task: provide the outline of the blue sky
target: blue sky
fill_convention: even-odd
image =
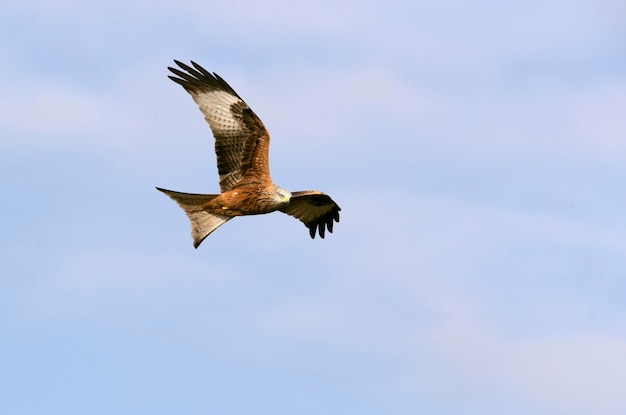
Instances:
[[[626,412],[626,82],[626,8],[620,1],[322,1],[303,3],[280,1],[82,2],[29,0],[0,6],[0,179],[3,191],[0,252],[0,412],[16,414],[482,414],[622,414]],[[303,224],[278,214],[231,220],[194,251],[185,214],[153,187],[208,193],[218,190],[212,135],[191,98],[166,76],[173,59],[195,61],[224,77],[258,114],[273,135],[270,156],[274,182],[290,190],[319,189],[329,193],[342,207],[341,222],[325,240],[311,240]]]

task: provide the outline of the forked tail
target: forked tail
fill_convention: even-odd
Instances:
[[[219,195],[194,194],[177,192],[160,188],[156,188],[168,196],[177,203],[185,212],[191,223],[192,232],[192,236],[194,243],[194,247],[198,248],[202,241],[216,229],[233,217],[211,213],[200,207]]]

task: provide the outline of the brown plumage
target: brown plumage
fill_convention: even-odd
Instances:
[[[270,213],[277,210],[297,218],[305,224],[312,239],[317,233],[324,239],[326,229],[332,233],[334,221],[339,222],[340,207],[326,194],[313,190],[292,193],[277,186],[272,182],[269,169],[269,134],[261,121],[251,109],[219,75],[211,73],[192,61],[192,67],[174,60],[180,69],[167,67],[175,76],[168,77],[179,84],[190,94],[201,110],[215,137],[215,148],[221,193],[211,195],[183,193],[157,188],[178,203],[190,219],[194,244],[196,249],[206,237],[221,225],[236,216]]]

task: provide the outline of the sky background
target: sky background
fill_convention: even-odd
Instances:
[[[404,414],[626,414],[626,7],[621,0],[429,1],[142,1],[24,0],[0,5],[0,184],[2,188],[0,254],[0,414],[357,414],[361,415]],[[212,134],[191,98],[166,76],[173,59],[193,60],[224,77],[263,120],[272,135],[270,158],[274,182],[290,190],[318,189],[328,193],[342,206],[341,221],[325,240],[311,240],[303,224],[280,213],[229,221],[194,250],[185,213],[153,187],[210,194],[218,190]]]

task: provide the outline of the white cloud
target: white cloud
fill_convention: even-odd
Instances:
[[[390,212],[391,206],[371,206],[354,195],[346,204],[352,213],[343,225],[343,233],[351,234],[350,245],[339,249],[336,260],[334,282],[326,291],[275,306],[259,316],[259,325],[269,332],[287,339],[306,339],[308,343],[330,345],[336,350],[348,350],[357,355],[385,356],[402,361],[407,369],[387,382],[409,382],[417,394],[468,403],[477,408],[501,410],[511,402],[525,402],[525,409],[548,408],[555,413],[619,413],[624,404],[621,391],[626,387],[626,365],[621,357],[626,350],[626,339],[608,326],[595,329],[567,317],[555,316],[550,304],[520,303],[520,307],[531,307],[546,311],[545,320],[561,319],[561,329],[549,331],[550,324],[521,327],[502,315],[498,290],[485,287],[484,265],[496,262],[517,240],[550,241],[556,246],[577,246],[626,253],[626,241],[623,230],[594,224],[455,201],[392,193],[388,190],[377,193],[404,209]],[[549,300],[562,305],[568,300],[570,289],[558,294],[552,292]],[[540,271],[541,263],[529,269]],[[517,275],[508,278],[525,278]]]
[[[500,78],[484,84],[484,91],[478,87],[448,90],[429,86],[422,80],[408,77],[391,67],[353,67],[319,69],[292,68],[259,80],[255,86],[235,87],[265,122],[273,138],[272,153],[285,160],[295,154],[298,165],[304,160],[325,160],[326,165],[339,163],[348,152],[353,156],[351,166],[392,163],[419,163],[423,161],[461,159],[468,164],[478,163],[527,165],[529,161],[545,163],[586,165],[602,161],[620,162],[626,153],[623,139],[626,123],[619,110],[626,105],[624,100],[626,84],[620,80],[597,80],[578,86],[558,84],[547,86],[541,82],[528,85],[525,90],[504,85]]]
[[[202,166],[204,161],[213,155],[212,135],[196,107],[183,91],[178,89],[166,77],[168,61],[156,62],[137,62],[131,66],[122,66],[114,84],[108,86],[104,89],[76,85],[55,80],[41,80],[35,81],[14,76],[6,68],[2,68],[2,78],[13,81],[4,85],[4,93],[0,99],[0,128],[4,132],[0,137],[0,143],[6,150],[21,154],[27,153],[70,154],[96,154],[118,159],[134,166],[140,171],[151,165],[161,168],[171,162],[184,168],[189,163]]]
[[[622,138],[626,136],[626,121],[623,116],[622,108],[626,108],[626,78],[618,82],[608,82],[597,85],[594,89],[584,91],[573,104],[571,119],[574,125],[576,135],[573,140],[572,145],[576,150],[586,153],[600,159],[608,159],[614,161],[623,161],[623,156],[626,152],[626,141]]]
[[[149,309],[168,308],[172,310],[186,305],[180,302],[181,296],[190,298],[187,289],[193,285],[195,291],[201,286],[205,287],[219,285],[232,276],[234,271],[226,265],[218,263],[209,264],[200,257],[193,261],[190,257],[171,254],[150,254],[133,251],[86,250],[65,257],[62,263],[48,263],[47,272],[19,283],[10,301],[11,307],[21,318],[40,320],[73,320],[92,319],[119,312],[139,304]]]
[[[153,338],[164,341],[180,325],[213,322],[227,328],[212,360],[228,355],[247,362],[287,353],[324,360],[316,345],[353,359],[339,370],[383,372],[388,378],[372,380],[371,390],[387,387],[404,391],[451,407],[489,409],[479,413],[504,413],[514,405],[525,405],[523,413],[623,413],[625,339],[620,327],[624,314],[620,279],[611,285],[584,274],[602,268],[612,279],[626,250],[626,231],[620,216],[602,217],[607,201],[587,202],[576,186],[556,189],[570,178],[553,180],[558,201],[579,206],[581,215],[545,209],[531,189],[562,164],[598,171],[598,182],[607,163],[621,164],[625,155],[625,81],[605,57],[612,44],[589,2],[512,5],[494,2],[398,2],[246,3],[116,1],[96,4],[67,0],[58,3],[34,1],[6,5],[23,8],[15,16],[35,14],[43,29],[25,24],[35,40],[52,35],[55,45],[74,52],[65,65],[83,57],[73,49],[71,39],[81,38],[81,46],[112,66],[95,82],[83,74],[82,79],[33,79],[28,71],[13,70],[23,61],[49,62],[48,48],[15,47],[20,53],[0,65],[2,146],[7,155],[39,151],[50,156],[94,154],[126,164],[114,177],[123,197],[114,197],[112,178],[100,189],[102,167],[75,182],[91,189],[74,208],[59,199],[75,195],[68,190],[28,198],[50,208],[34,219],[35,207],[11,220],[58,248],[63,239],[98,235],[97,247],[72,243],[52,259],[31,261],[27,270],[17,261],[6,261],[7,273],[20,278],[3,280],[9,318],[93,323],[117,313],[107,324],[119,324],[128,309],[145,309],[175,315]],[[134,233],[123,222],[141,214],[143,231],[159,220],[148,197],[135,191],[150,181],[167,186],[166,174],[189,175],[180,190],[202,190],[192,180],[217,186],[211,133],[189,95],[165,78],[171,59],[188,57],[222,74],[258,113],[272,132],[272,161],[278,182],[318,187],[332,194],[342,204],[342,221],[325,241],[292,242],[287,232],[306,239],[306,229],[294,222],[273,233],[273,219],[250,218],[231,222],[210,245],[193,252],[184,213],[165,199],[159,199],[174,221],[186,254],[145,252],[119,240]],[[511,209],[489,185],[460,190],[431,188],[429,197],[417,193],[430,179],[417,176],[419,162],[439,165],[439,173],[463,176],[458,164],[504,177],[497,183],[524,202]],[[545,258],[533,258],[543,248],[557,251],[573,277],[563,287]],[[599,60],[571,75],[561,71],[571,62],[588,62],[597,49]],[[251,277],[224,290],[212,290],[236,273]],[[221,299],[183,317],[175,313],[190,305],[207,304],[210,296]],[[554,285],[532,297],[540,289],[524,278],[545,279]],[[577,253],[589,254],[588,269],[577,269]],[[589,308],[601,314],[598,319],[578,320]],[[114,207],[131,200],[129,217]],[[259,248],[251,237],[258,231],[267,243]],[[513,163],[520,176],[514,183],[507,175]],[[239,248],[251,253],[245,262],[233,254]],[[216,344],[211,333],[194,347]],[[106,221],[92,223],[94,213],[109,215]],[[26,245],[12,244],[12,253],[26,252]],[[292,386],[273,376],[281,392]],[[247,335],[269,342],[249,345]],[[299,169],[324,176],[291,174]],[[54,216],[55,226],[39,228]],[[24,184],[39,183],[26,174]],[[315,280],[315,290],[301,289]]]
[[[626,364],[621,357],[626,350],[626,338],[615,333],[576,332],[524,336],[501,333],[489,326],[488,322],[478,320],[466,306],[449,316],[448,321],[428,336],[431,352],[437,355],[437,359],[448,362],[448,368],[458,373],[454,378],[461,379],[458,392],[464,395],[478,395],[478,399],[487,402],[491,399],[497,401],[500,394],[510,394],[517,401],[525,402],[532,407],[550,408],[552,413],[583,414],[593,414],[597,413],[618,414],[626,408],[626,403],[621,392],[626,386]],[[438,385],[437,393],[443,397],[452,393],[446,385]],[[418,343],[425,341],[414,339]]]
[[[44,83],[22,82],[18,81],[11,85],[4,85],[6,93],[0,98],[0,123],[6,131],[3,135],[5,143],[14,146],[24,145],[30,147],[34,143],[17,142],[9,141],[11,135],[39,135],[43,141],[45,135],[54,135],[65,136],[90,132],[103,127],[105,120],[94,96],[86,91],[81,91],[71,86],[60,85],[56,83]]]
[[[398,42],[400,33],[371,30],[369,24],[378,8],[371,4],[363,8],[364,17],[349,19],[356,5],[352,2],[328,3],[288,7],[280,1],[266,6],[237,2],[226,5],[189,3],[187,7],[178,7],[173,13],[195,10],[189,19],[205,19],[202,8],[217,9],[209,18],[227,22],[237,21],[236,36],[249,37],[253,21],[270,28],[257,38],[271,38],[272,28],[287,26],[306,34],[301,22],[316,26],[319,33],[327,33],[324,24],[358,34],[351,42],[367,44],[368,54],[360,50],[347,64],[330,60],[311,65],[306,59],[275,66],[275,70],[258,72],[247,58],[240,66],[248,73],[221,73],[264,119],[274,139],[273,154],[298,155],[298,163],[307,164],[323,158],[338,165],[344,153],[351,150],[366,165],[383,153],[388,154],[386,161],[408,163],[416,159],[450,159],[523,161],[526,157],[579,161],[593,156],[598,160],[621,161],[625,123],[618,110],[624,105],[624,82],[619,79],[612,81],[592,80],[578,88],[560,81],[548,87],[536,84],[515,85],[516,79],[505,80],[511,51],[494,50],[492,43],[473,42],[477,38],[494,35],[492,25],[466,36],[445,31],[438,25],[419,28],[411,23],[412,42]],[[9,146],[62,146],[65,141],[73,148],[106,149],[134,160],[196,157],[201,142],[206,144],[204,154],[211,155],[211,136],[194,104],[165,79],[167,61],[158,62],[161,56],[119,67],[120,74],[105,93],[53,82],[21,80],[3,68],[3,79],[12,79],[0,101],[5,129],[11,132],[31,133],[27,140],[14,140]],[[414,6],[440,18],[443,26],[455,20],[428,2]],[[390,45],[400,44],[406,60],[388,56]],[[170,3],[158,3],[150,7],[150,14],[170,11]],[[511,34],[505,31],[495,43],[504,45]],[[125,3],[125,7],[145,9],[143,3]],[[112,13],[119,4],[98,6]],[[561,41],[565,42],[575,28],[569,26]],[[175,133],[185,137],[187,143],[199,137],[189,148]],[[544,43],[534,40],[527,45],[538,47]],[[82,3],[66,2],[68,10]],[[383,20],[379,23],[391,27],[391,20]],[[390,10],[381,14],[391,19]],[[510,26],[524,27],[517,21]],[[502,22],[487,22],[498,27]],[[379,36],[383,40],[368,43]]]

